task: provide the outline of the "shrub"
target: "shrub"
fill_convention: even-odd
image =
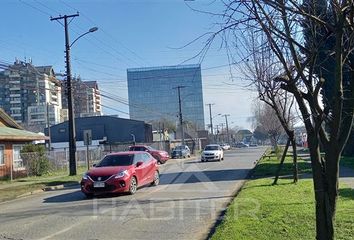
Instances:
[[[28,175],[36,176],[40,176],[44,174],[47,174],[50,170],[50,163],[46,155],[46,150],[44,146],[42,145],[26,144],[21,151],[21,157],[23,160],[25,166],[26,166],[28,173]]]

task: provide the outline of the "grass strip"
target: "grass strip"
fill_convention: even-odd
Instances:
[[[212,237],[213,240],[234,239],[295,239],[315,239],[315,207],[312,178],[307,178],[308,174],[296,184],[292,184],[292,179],[287,177],[280,179],[278,185],[272,187],[273,178],[268,177],[273,175],[277,166],[278,161],[275,156],[268,159],[262,159],[255,169],[255,175],[258,179],[249,180],[238,195],[232,202],[227,210],[222,223],[217,227],[215,232]],[[335,225],[336,231],[336,239],[352,239],[354,230],[354,191],[343,184],[340,188]],[[287,159],[281,175],[291,175],[291,159]],[[310,166],[308,162],[300,160],[301,172],[308,173]]]
[[[76,176],[68,176],[68,173],[64,172],[51,173],[50,175],[23,178],[12,181],[1,181],[0,186],[0,202],[11,200],[28,193],[43,189],[46,187],[59,185],[74,184],[81,180],[82,175],[85,171],[85,168],[78,168]]]

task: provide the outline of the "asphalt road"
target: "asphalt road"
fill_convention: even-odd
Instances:
[[[263,153],[265,148],[253,148],[230,150],[225,153],[225,160],[221,162],[209,162],[203,163],[199,160],[172,160],[161,166],[161,181],[159,186],[141,188],[134,196],[126,195],[100,197],[92,199],[86,199],[80,191],[79,187],[42,193],[35,195],[0,204],[0,239],[12,240],[29,239],[66,239],[163,239],[205,239],[210,230],[235,193],[241,186],[250,169],[254,167],[254,163]]]

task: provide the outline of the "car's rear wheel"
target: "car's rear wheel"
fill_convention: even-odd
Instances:
[[[165,163],[164,160],[163,162],[159,156],[155,156],[155,159],[159,162],[157,163],[164,164]]]
[[[151,186],[155,186],[159,185],[160,180],[159,176],[159,172],[157,171],[155,171],[154,175],[154,179],[152,183],[151,182]]]
[[[135,177],[133,176],[131,179],[129,187],[129,194],[133,195],[134,194],[136,193],[137,189],[137,181]]]

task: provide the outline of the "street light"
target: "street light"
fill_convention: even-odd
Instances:
[[[69,145],[69,175],[75,175],[77,174],[76,163],[76,141],[75,122],[75,118],[73,108],[73,97],[71,77],[70,54],[70,49],[76,41],[85,35],[98,30],[98,28],[94,27],[90,29],[86,32],[79,36],[70,44],[69,43],[69,37],[67,25],[67,19],[65,18],[65,28],[66,62],[67,85],[68,101],[68,111]]]
[[[64,20],[65,40],[66,75],[67,79],[68,106],[68,113],[69,143],[69,175],[77,175],[76,168],[76,149],[75,130],[75,126],[73,109],[72,94],[71,72],[70,61],[70,49],[73,44],[79,39],[85,35],[89,33],[97,31],[98,30],[97,26],[92,28],[88,31],[78,37],[70,44],[69,37],[68,23],[68,19],[72,19],[79,16],[78,11],[76,14],[53,17],[50,18],[51,21],[55,21]]]
[[[94,32],[98,30],[98,27],[93,27],[91,28],[86,32],[77,37],[70,45],[69,47],[71,48],[76,41],[82,37],[90,33]]]
[[[213,119],[218,116],[219,116],[223,115],[220,113],[215,115],[211,118]]]

